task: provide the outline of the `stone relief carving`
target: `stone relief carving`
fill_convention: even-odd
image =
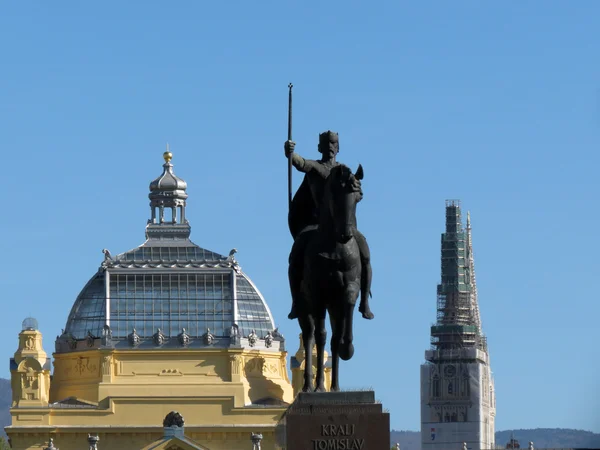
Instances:
[[[245,366],[245,371],[247,376],[252,375],[262,374],[265,362],[264,358],[260,357],[252,357],[247,360]]]
[[[33,350],[36,348],[35,341],[34,337],[30,336],[25,340],[25,349],[29,350]]]
[[[80,375],[82,375],[86,373],[92,373],[96,372],[97,368],[96,364],[90,362],[89,358],[85,357],[81,357],[77,359],[77,360],[74,367],[76,372]]]
[[[232,375],[234,374],[238,376],[241,372],[242,364],[243,364],[242,357],[239,355],[232,355],[231,357],[230,355],[231,371]]]
[[[21,399],[26,400],[34,400],[39,399],[39,374],[35,372],[32,367],[27,367],[25,372],[21,374]]]

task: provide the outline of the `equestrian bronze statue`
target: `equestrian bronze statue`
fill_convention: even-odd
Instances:
[[[290,204],[289,217],[289,227],[294,240],[289,260],[289,279],[292,298],[292,308],[288,318],[299,320],[305,352],[305,378],[303,392],[312,391],[312,349],[315,342],[317,347],[317,367],[315,392],[324,392],[323,360],[326,337],[325,316],[329,314],[332,331],[331,345],[332,367],[332,391],[339,391],[338,376],[339,359],[348,360],[353,356],[353,312],[360,293],[359,311],[366,320],[374,317],[369,306],[369,299],[372,275],[369,249],[365,237],[358,231],[356,217],[356,206],[363,196],[361,181],[363,177],[362,165],[354,173],[346,166],[338,163],[336,159],[339,149],[339,138],[337,133],[329,131],[320,134],[318,149],[322,157],[318,160],[304,159],[295,152],[295,143],[291,141],[291,130],[284,145],[286,156],[294,167],[305,174],[304,179]]]

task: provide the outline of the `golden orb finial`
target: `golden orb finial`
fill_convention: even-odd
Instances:
[[[170,163],[171,160],[173,156],[169,149],[169,145],[168,142],[166,146],[166,150],[163,154],[163,157],[166,163]]]

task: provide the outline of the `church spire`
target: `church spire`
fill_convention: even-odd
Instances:
[[[474,273],[474,266],[471,233],[470,213],[468,214],[466,231],[463,227],[461,215],[461,206],[459,200],[447,200],[446,205],[446,228],[441,241],[441,282],[438,286],[437,293],[437,323],[432,328],[431,333],[433,346],[438,349],[455,349],[469,347],[477,347],[485,350],[485,339],[482,335]]]

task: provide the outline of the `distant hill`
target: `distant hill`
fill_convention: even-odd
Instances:
[[[522,429],[496,432],[496,442],[504,446],[510,440],[511,432],[516,440],[518,440],[521,446],[527,448],[528,442],[533,441],[535,448],[589,448],[600,449],[600,434],[590,432],[581,430],[554,428],[539,428],[535,429]]]
[[[504,447],[511,437],[511,432],[525,450],[529,441],[534,442],[536,448],[593,448],[600,449],[600,434],[580,430],[553,428],[546,429],[522,429],[506,431],[500,431],[496,433],[496,443]],[[4,427],[10,425],[11,421],[9,410],[12,400],[10,380],[0,378],[0,425],[2,429],[0,435],[4,435]],[[401,450],[420,450],[420,432],[414,431],[393,431],[391,433],[391,444],[400,443]]]
[[[4,427],[11,424],[11,418],[9,410],[10,406],[12,402],[12,396],[11,385],[10,380],[0,378],[0,426],[3,428],[0,432],[0,436],[6,436],[4,432]]]
[[[530,441],[534,443],[534,448],[577,448],[600,449],[600,434],[594,433],[587,431],[570,429],[550,428],[539,428],[537,429],[523,429],[503,431],[496,432],[496,444],[504,448],[513,433],[515,439],[518,440],[522,448],[526,449]],[[397,431],[393,430],[391,433],[391,440],[392,444],[399,443],[401,450],[420,450],[420,432],[412,431]]]

